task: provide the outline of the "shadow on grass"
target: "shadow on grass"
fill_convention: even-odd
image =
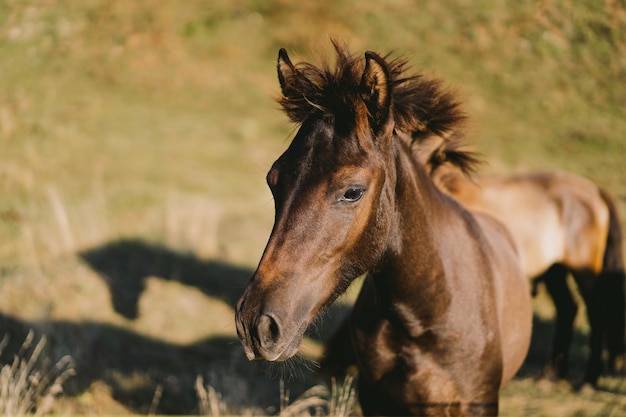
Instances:
[[[262,362],[250,362],[246,359],[238,338],[225,336],[211,337],[189,345],[179,345],[135,333],[132,329],[90,321],[29,321],[0,313],[0,336],[9,334],[10,342],[1,353],[0,364],[11,363],[30,329],[34,329],[37,336],[46,335],[47,339],[44,356],[55,362],[67,354],[73,358],[76,375],[66,382],[64,390],[67,395],[83,401],[82,395],[95,383],[104,383],[112,398],[132,413],[197,414],[199,403],[195,387],[196,379],[199,375],[225,397],[231,396],[231,402],[258,407],[272,414],[280,403],[278,378],[292,379],[287,386],[294,397],[317,382],[314,372],[302,364],[294,363],[272,365]],[[177,281],[185,285],[197,288],[209,296],[219,298],[233,307],[254,271],[215,260],[203,260],[138,240],[119,240],[78,254],[107,284],[114,309],[126,318],[136,318],[138,314],[138,302],[146,287],[146,279],[150,277]],[[336,304],[308,336],[323,341],[348,307]],[[93,411],[87,405],[74,413],[89,414]],[[155,401],[158,406],[155,410],[150,407]]]
[[[18,353],[29,329],[36,329],[36,340],[45,333],[47,340],[44,353],[40,356],[51,364],[68,354],[73,358],[76,374],[65,382],[64,391],[67,396],[76,398],[79,405],[72,405],[74,414],[92,414],[92,407],[103,407],[81,396],[95,383],[104,383],[112,398],[131,413],[181,414],[186,415],[197,414],[199,402],[195,388],[196,378],[202,375],[205,385],[210,384],[223,395],[245,395],[240,404],[274,411],[280,402],[278,379],[268,381],[268,368],[266,363],[246,361],[237,339],[233,337],[214,337],[189,345],[176,345],[140,335],[128,330],[111,325],[93,322],[76,323],[64,321],[43,321],[31,322],[0,314],[0,334],[9,335],[10,341],[0,355],[0,365],[12,363],[14,355],[28,356],[28,352]],[[314,384],[314,373],[309,373],[287,385],[295,393],[300,392]],[[150,409],[154,402],[157,409]]]
[[[545,367],[549,360],[552,347],[555,328],[556,324],[553,320],[540,319],[536,314],[533,317],[533,329],[530,347],[526,358],[520,370],[517,374],[518,377],[540,377],[544,371]],[[569,351],[569,370],[567,379],[574,384],[578,384],[582,381],[586,367],[588,356],[588,335],[584,333],[579,329],[575,328],[572,337],[572,342]]]
[[[220,298],[233,308],[253,272],[249,269],[232,265],[216,260],[201,260],[191,254],[180,253],[162,246],[152,244],[136,239],[123,239],[81,252],[79,256],[95,270],[108,286],[115,311],[128,319],[138,318],[138,301],[146,286],[145,282],[148,277],[158,277],[164,280],[173,280],[199,289],[210,296]]]
[[[124,317],[131,320],[137,318],[139,313],[139,300],[146,287],[146,278],[157,277],[164,280],[173,280],[199,289],[207,295],[221,299],[233,308],[254,271],[243,267],[236,266],[217,260],[201,260],[191,254],[180,253],[165,247],[148,243],[137,239],[123,239],[81,252],[79,256],[103,279],[109,289],[114,310]],[[346,314],[350,307],[336,303],[329,310],[307,335],[317,341],[326,340],[330,332],[333,332],[337,325],[337,318]]]

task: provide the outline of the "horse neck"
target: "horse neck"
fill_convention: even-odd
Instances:
[[[450,200],[437,189],[424,169],[411,155],[410,145],[397,141],[394,165],[395,172],[394,209],[396,215],[390,230],[392,238],[377,270],[372,274],[380,300],[396,305],[406,299],[408,305],[414,305],[416,299],[425,300],[420,307],[427,310],[432,307],[428,305],[429,300],[440,302],[441,298],[445,299],[448,290],[444,276],[444,268],[438,234],[443,224],[441,220],[450,209]]]

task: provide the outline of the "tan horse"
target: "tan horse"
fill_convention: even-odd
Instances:
[[[514,375],[525,358],[530,340],[532,316],[528,281],[522,273],[512,239],[504,227],[490,215],[470,213],[434,185],[421,158],[427,139],[457,127],[463,116],[453,95],[441,88],[440,82],[405,73],[406,61],[386,59],[371,51],[359,60],[335,43],[337,61],[334,69],[305,63],[293,65],[284,49],[279,52],[278,75],[282,91],[279,103],[299,128],[295,138],[270,169],[266,179],[275,199],[275,224],[260,262],[236,308],[236,327],[247,358],[281,362],[295,356],[307,327],[360,275],[368,274],[351,316],[350,333],[359,370],[358,386],[360,403],[365,415],[497,415],[500,386]]]
[[[608,365],[610,372],[623,366],[625,316],[624,285],[625,280],[622,250],[622,232],[614,201],[609,194],[590,181],[571,173],[556,171],[530,173],[506,178],[485,178],[471,180],[447,163],[446,158],[454,161],[455,146],[450,146],[439,153],[440,160],[431,167],[436,181],[440,187],[472,211],[487,213],[497,218],[505,224],[516,240],[523,269],[528,277],[543,281],[555,304],[557,315],[557,323],[549,369],[559,377],[565,377],[567,370],[568,354],[577,307],[565,279],[568,271],[573,275],[586,305],[591,330],[590,339],[590,354],[583,382],[595,384],[602,371],[602,349],[605,342],[609,352]],[[450,151],[451,159],[445,156]]]

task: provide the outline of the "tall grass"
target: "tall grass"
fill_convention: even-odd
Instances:
[[[338,383],[335,378],[332,377],[330,390],[327,385],[320,384],[312,387],[292,402],[289,402],[289,392],[285,391],[281,382],[281,409],[279,415],[284,417],[301,416],[309,416],[313,415],[317,416],[346,417],[354,414],[354,410],[356,403],[356,394],[354,384],[354,377],[351,375],[347,375],[342,383]]]
[[[22,416],[28,414],[45,414],[51,410],[55,400],[63,391],[63,383],[74,374],[72,357],[66,356],[62,357],[56,364],[49,366],[46,360],[41,356],[46,343],[46,338],[42,336],[37,343],[33,345],[35,337],[34,331],[30,331],[23,342],[20,350],[11,363],[3,366],[0,370],[0,415],[9,416]],[[0,354],[9,342],[6,334],[0,342]]]
[[[354,414],[356,403],[356,393],[354,385],[354,379],[353,375],[347,375],[343,382],[339,383],[333,378],[329,387],[324,384],[317,384],[307,390],[294,400],[290,399],[290,391],[286,389],[283,379],[279,381],[280,401],[277,415],[281,417],[310,416],[346,417]],[[224,398],[220,392],[211,385],[205,385],[202,377],[198,376],[196,380],[196,391],[198,398],[198,407],[201,415],[212,416],[237,415],[268,415],[267,411],[252,406],[244,407],[244,403],[235,404]],[[227,388],[232,390],[232,386]]]

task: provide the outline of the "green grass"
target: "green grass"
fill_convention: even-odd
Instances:
[[[59,413],[198,413],[200,408],[195,389],[198,375],[222,394],[239,389],[247,393],[245,405],[271,414],[281,405],[278,380],[266,380],[265,373],[302,373],[288,383],[294,399],[319,382],[301,367],[268,370],[243,359],[234,330],[232,305],[258,261],[272,226],[273,204],[264,180],[267,169],[287,144],[293,129],[272,99],[278,91],[275,69],[277,49],[284,46],[295,60],[310,59],[330,51],[330,35],[349,42],[355,53],[369,49],[406,55],[415,69],[443,78],[464,98],[470,118],[469,139],[486,159],[485,173],[509,173],[526,169],[563,168],[589,177],[618,197],[622,217],[626,219],[626,11],[622,1],[513,2],[448,0],[417,3],[403,0],[353,2],[324,0],[300,4],[281,0],[155,2],[150,0],[28,1],[0,0],[0,285],[0,332],[20,336],[31,327],[48,336],[50,359],[73,356],[77,375],[66,382],[66,394],[55,406]],[[626,390],[620,379],[605,378],[601,383],[610,393],[575,395],[566,387],[535,384],[532,369],[503,392],[502,409],[513,415],[547,415],[612,414],[601,403],[623,408]],[[113,310],[112,286],[138,296],[138,317],[130,320]],[[576,359],[584,360],[586,323],[580,318]],[[314,337],[307,341],[306,353],[315,358],[321,343]],[[331,314],[319,330],[322,339],[336,324]],[[539,341],[535,363],[542,363],[547,343]],[[544,312],[546,300],[539,300],[537,309]],[[573,371],[572,381],[581,373],[581,365]],[[564,402],[576,406],[564,411]]]

